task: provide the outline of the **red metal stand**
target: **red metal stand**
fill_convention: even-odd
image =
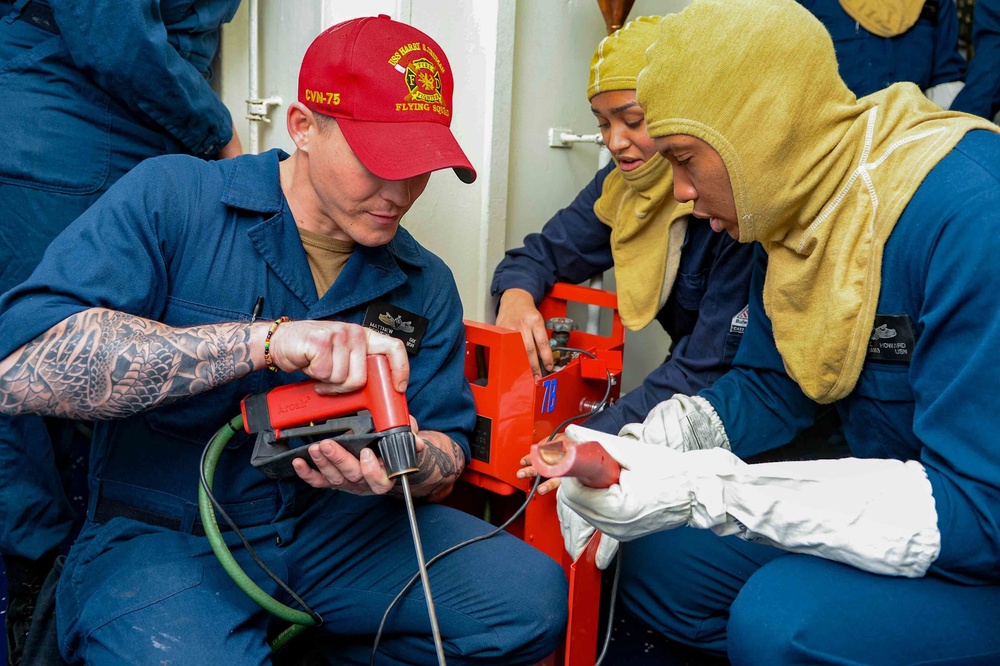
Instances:
[[[473,488],[456,488],[451,504],[474,513],[488,508],[496,525],[509,517],[524,500],[533,482],[515,477],[522,458],[529,454],[531,445],[548,438],[565,419],[585,413],[606,395],[609,372],[612,379],[609,401],[619,399],[624,331],[617,310],[617,300],[614,293],[558,283],[538,308],[545,318],[566,317],[569,304],[595,305],[611,312],[610,335],[604,336],[578,330],[570,332],[567,346],[593,353],[596,359],[581,355],[550,374],[537,380],[533,378],[520,332],[466,320],[466,376],[471,385],[477,409],[477,424],[472,441],[472,457],[458,486],[465,484]],[[523,514],[508,530],[562,564],[569,580],[569,619],[566,642],[558,652],[543,663],[550,666],[591,666],[596,658],[601,573],[594,564],[596,538],[576,562],[571,562],[564,549],[553,494],[534,497]]]

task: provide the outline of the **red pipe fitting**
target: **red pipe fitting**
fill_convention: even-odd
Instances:
[[[578,442],[566,439],[556,439],[551,441],[532,445],[530,451],[531,465],[542,477],[557,478],[566,476],[575,477],[584,485],[595,488],[606,488],[618,483],[621,467],[597,441]]]

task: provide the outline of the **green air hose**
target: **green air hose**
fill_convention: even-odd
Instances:
[[[273,639],[270,644],[273,651],[277,651],[305,629],[318,623],[316,618],[305,612],[286,605],[271,596],[257,585],[241,568],[231,553],[221,534],[212,504],[205,487],[199,483],[199,511],[205,533],[214,552],[226,572],[249,597],[267,611],[293,624]],[[219,430],[210,443],[204,456],[203,473],[208,490],[212,489],[214,472],[222,453],[232,436],[243,428],[243,415],[238,415]]]

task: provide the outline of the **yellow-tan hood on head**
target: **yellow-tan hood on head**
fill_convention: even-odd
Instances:
[[[594,210],[600,220],[611,227],[611,241],[619,309],[624,325],[631,330],[638,330],[650,323],[667,299],[675,279],[691,206],[679,204],[673,199],[671,166],[661,155],[655,155],[639,168],[627,173],[615,168],[605,179],[601,196],[595,203]],[[634,90],[639,73],[645,65],[645,50],[657,38],[660,16],[636,18],[600,42],[592,59],[587,99],[600,93],[617,90]]]
[[[768,253],[769,265],[764,287],[764,302],[787,372],[813,400],[827,404],[851,393],[862,368],[879,294],[882,249],[899,216],[927,173],[971,128],[997,129],[989,122],[964,114],[942,111],[911,84],[899,84],[858,100],[840,79],[832,42],[823,25],[794,0],[694,0],[683,12],[663,18],[658,41],[647,50],[647,65],[638,78],[637,93],[652,138],[682,133],[707,141],[722,157],[733,185],[741,242],[759,241]]]
[[[635,90],[637,75],[645,65],[645,49],[657,38],[660,16],[646,16],[634,19],[601,41],[596,49],[591,62],[587,98],[591,99],[598,93],[616,90]]]
[[[615,168],[605,179],[601,196],[595,203],[594,210],[598,218],[611,228],[611,247],[613,256],[618,308],[624,325],[631,330],[639,330],[651,322],[668,298],[676,277],[687,228],[687,217],[692,209],[691,203],[679,204],[673,197],[673,181],[670,163],[657,153],[637,170],[627,173]]]
[[[923,7],[927,0],[840,0],[840,4],[846,13],[868,31],[880,37],[890,38],[902,34],[911,28],[918,20]]]

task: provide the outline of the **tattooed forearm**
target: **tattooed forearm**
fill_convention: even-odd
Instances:
[[[153,321],[110,310],[95,308],[71,316],[17,351],[0,365],[0,412],[7,414],[33,413],[85,420],[97,420],[124,417],[173,400],[197,394],[228,382],[253,370],[249,347],[250,329],[247,324],[227,323],[184,328],[175,328]]]
[[[425,445],[424,450],[418,453],[418,470],[410,474],[409,481],[414,495],[431,499],[442,498],[458,478],[464,468],[465,456],[460,446],[442,433],[422,431],[420,435]],[[389,493],[401,496],[401,486],[397,484]]]

